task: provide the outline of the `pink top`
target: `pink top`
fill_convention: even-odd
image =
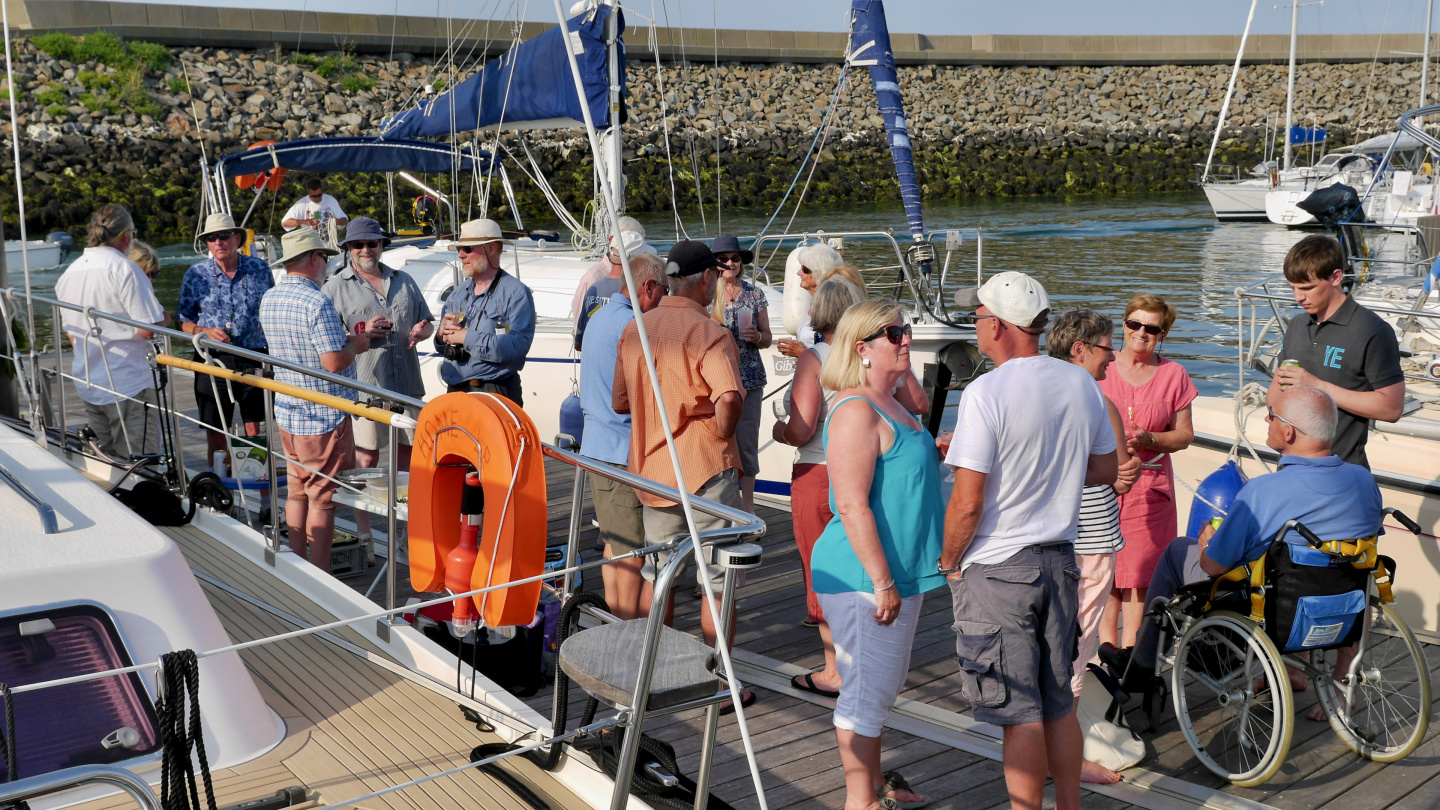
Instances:
[[[1116,586],[1124,588],[1146,587],[1160,555],[1178,531],[1173,472],[1170,455],[1140,448],[1139,453],[1142,463],[1149,463],[1158,459],[1161,469],[1142,469],[1139,478],[1132,489],[1120,498],[1121,512],[1120,516],[1121,532],[1126,544],[1117,558]],[[1127,429],[1131,420],[1143,430],[1161,432],[1174,429],[1174,415],[1191,404],[1199,393],[1181,365],[1160,356],[1156,372],[1150,381],[1138,387],[1125,382],[1113,364],[1100,384],[1101,389],[1116,406]]]

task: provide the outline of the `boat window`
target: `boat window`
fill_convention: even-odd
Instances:
[[[1316,166],[1331,166],[1335,164],[1340,160],[1342,156],[1333,154],[1324,156]]]
[[[44,774],[78,765],[119,763],[159,750],[155,709],[138,674],[133,673],[19,694],[13,697],[19,777],[9,774],[0,762],[0,782]],[[130,666],[133,662],[108,612],[96,605],[81,604],[42,609],[0,617],[0,681],[12,687],[82,674]]]

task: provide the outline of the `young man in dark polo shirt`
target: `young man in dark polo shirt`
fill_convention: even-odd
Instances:
[[[1283,386],[1298,385],[1317,388],[1332,396],[1340,412],[1332,449],[1344,461],[1370,467],[1365,452],[1369,420],[1395,422],[1401,417],[1405,390],[1397,340],[1393,328],[1372,312],[1358,304],[1341,288],[1343,257],[1340,245],[1331,237],[1316,235],[1304,238],[1288,252],[1283,270],[1296,300],[1306,312],[1295,316],[1288,326],[1280,360],[1300,362],[1298,366],[1279,365],[1266,396],[1271,405]]]

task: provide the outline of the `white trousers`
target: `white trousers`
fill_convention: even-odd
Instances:
[[[833,718],[835,727],[868,737],[878,737],[906,679],[923,596],[919,594],[902,599],[898,617],[889,625],[880,625],[875,619],[876,599],[872,592],[848,592],[836,594],[817,594],[834,640],[837,667],[842,683]]]

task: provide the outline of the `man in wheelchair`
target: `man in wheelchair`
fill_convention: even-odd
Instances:
[[[1179,537],[1173,540],[1156,567],[1147,593],[1152,605],[1159,599],[1168,600],[1186,585],[1205,582],[1261,557],[1288,521],[1298,521],[1321,539],[1348,539],[1372,536],[1385,517],[1379,488],[1372,474],[1364,467],[1344,462],[1330,450],[1337,426],[1337,406],[1328,394],[1311,387],[1292,386],[1280,394],[1268,414],[1267,445],[1282,455],[1276,472],[1252,478],[1243,486],[1218,530],[1207,529],[1200,538]],[[1126,669],[1126,689],[1151,691],[1159,634],[1158,619],[1148,610]],[[1305,539],[1292,530],[1285,536],[1292,558],[1303,564],[1317,564],[1300,559],[1312,553],[1322,555],[1318,565],[1326,565],[1323,553],[1313,551]],[[1293,671],[1292,684],[1298,691],[1305,688],[1304,675]]]

